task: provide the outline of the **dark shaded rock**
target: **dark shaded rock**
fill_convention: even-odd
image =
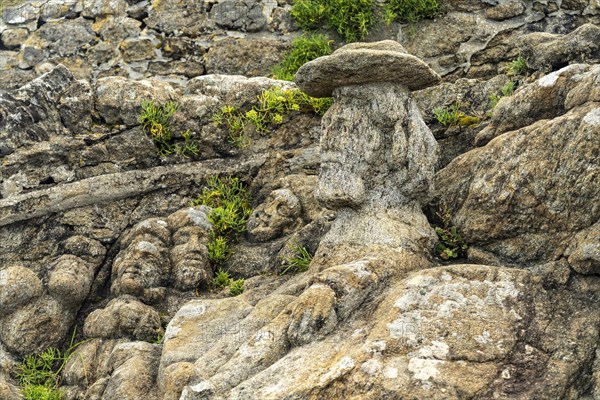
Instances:
[[[74,82],[73,76],[64,66],[60,66],[21,88],[13,94],[0,94],[0,156],[4,157],[24,145],[46,140],[52,135],[62,135],[67,133],[61,124],[57,104],[61,96]]]
[[[28,30],[24,28],[13,29],[5,30],[1,35],[1,41],[2,45],[9,49],[19,48],[23,42],[24,43],[27,38],[29,34]]]
[[[266,25],[267,21],[262,12],[262,3],[251,0],[226,0],[216,3],[211,10],[211,16],[215,21],[218,26],[228,29],[245,31],[250,32],[260,31]]]
[[[167,37],[162,39],[162,43],[161,50],[164,55],[175,60],[180,60],[181,58],[202,57],[206,52],[206,47],[189,38],[183,37]]]
[[[76,19],[74,20],[64,20],[50,21],[46,23],[29,38],[25,45],[31,45],[35,44],[37,39],[42,42],[40,48],[45,49],[54,55],[63,56],[69,56],[77,53],[90,47],[98,41],[93,31],[91,22],[83,19]]]

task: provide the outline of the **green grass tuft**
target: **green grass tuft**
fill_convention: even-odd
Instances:
[[[237,280],[231,280],[229,284],[229,295],[232,296],[237,296],[243,293],[244,291],[244,279],[239,279]]]
[[[529,68],[525,59],[521,56],[518,57],[518,58],[514,60],[509,63],[506,69],[507,75],[512,76],[520,75],[524,75],[528,72]]]
[[[213,284],[217,287],[222,289],[228,286],[232,280],[228,272],[225,271],[220,268],[217,271],[213,280]]]
[[[230,134],[230,142],[240,148],[247,146],[251,142],[246,128],[252,127],[256,133],[263,135],[269,133],[273,128],[283,123],[285,117],[294,112],[310,112],[322,116],[333,103],[333,98],[314,98],[297,89],[284,89],[277,87],[263,91],[257,98],[257,103],[249,111],[243,112],[230,105],[223,106],[220,111],[213,115],[212,120],[218,126],[225,125]]]
[[[312,256],[305,247],[297,243],[295,243],[290,245],[290,248],[294,251],[294,255],[289,257],[285,259],[287,266],[281,273],[281,276],[289,272],[295,273],[299,272],[303,272],[307,271],[312,260]]]
[[[156,146],[160,155],[166,156],[174,153],[182,156],[186,158],[190,157],[190,154],[198,155],[198,145],[192,142],[189,130],[181,134],[184,140],[184,144],[174,144],[172,132],[170,126],[170,119],[177,110],[178,106],[176,102],[170,101],[161,106],[155,104],[150,100],[142,100],[142,111],[139,117],[139,121],[146,133],[150,135]]]
[[[442,222],[442,226],[434,228],[439,240],[434,249],[437,255],[444,260],[455,259],[461,257],[466,257],[466,250],[468,249],[468,245],[459,233],[457,227],[452,224],[450,211],[446,204],[442,204],[439,211],[436,214]]]
[[[386,21],[390,23],[395,20],[396,21],[411,23],[415,23],[425,19],[431,19],[440,14],[440,7],[437,0],[390,0],[384,7]]]
[[[332,53],[331,44],[334,42],[326,36],[321,34],[306,34],[293,41],[291,50],[285,54],[281,63],[272,70],[273,78],[282,80],[293,81],[295,75],[297,71],[303,64],[320,57],[328,55]]]
[[[74,343],[76,331],[73,331],[69,347],[63,355],[57,348],[50,348],[39,354],[25,356],[22,362],[16,367],[16,378],[18,379],[22,394],[25,400],[62,400],[62,395],[58,389],[60,382],[60,373],[70,358],[74,350],[85,341]]]
[[[374,24],[376,20],[374,10],[375,4],[374,0],[295,0],[291,12],[292,17],[296,23],[302,30],[307,31],[315,30],[325,26],[337,32],[343,40],[347,43],[363,40],[368,33],[368,31]]]
[[[226,238],[222,236],[216,236],[211,239],[207,246],[208,250],[208,256],[211,261],[215,264],[221,264],[227,260],[231,253],[228,242]]]
[[[215,266],[224,263],[231,254],[230,243],[236,241],[239,235],[246,231],[247,227],[246,223],[252,211],[250,203],[250,197],[243,182],[236,177],[222,177],[214,176],[207,179],[207,184],[195,200],[191,202],[192,206],[208,205],[212,210],[208,216],[209,220],[213,226],[213,231],[210,241],[207,246],[209,258]]]
[[[461,116],[464,115],[460,110],[460,105],[456,103],[449,107],[439,107],[433,109],[433,113],[440,124],[444,126],[455,125],[457,124]]]

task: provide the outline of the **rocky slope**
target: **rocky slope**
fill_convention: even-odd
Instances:
[[[453,1],[444,3],[442,16],[412,25],[379,23],[365,40],[374,44],[352,44],[299,70],[298,87],[315,96],[333,95],[334,103],[323,117],[304,109],[287,114],[264,135],[249,128],[250,145],[237,147],[227,127],[214,121],[226,104],[248,112],[267,89],[295,90],[295,84],[266,77],[299,32],[290,17],[291,3],[268,1],[47,0],[3,8],[0,27],[0,399],[20,399],[17,372],[24,357],[55,347],[66,350],[73,331],[79,345],[60,372],[60,389],[65,399],[107,400],[148,399],[600,399],[600,2],[591,1]],[[209,207],[189,206],[213,176],[238,176],[251,194],[252,214],[223,268],[244,281],[244,293],[233,298],[211,284],[217,267],[207,259],[215,228]],[[139,119],[143,100],[178,103],[170,124],[175,146],[194,143],[198,152],[163,155]],[[465,256],[452,263],[440,259],[434,252],[440,210],[446,209],[468,245]],[[315,255],[307,272],[281,275],[282,263],[299,244]],[[435,114],[460,108],[457,122],[442,126]],[[529,71],[510,70],[518,55],[528,62]],[[516,83],[516,91],[505,89],[508,81]]]

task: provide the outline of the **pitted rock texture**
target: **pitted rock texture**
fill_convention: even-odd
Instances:
[[[52,346],[67,349],[74,328],[79,345],[61,372],[61,391],[65,400],[275,399],[288,398],[543,399],[600,400],[598,182],[598,33],[600,5],[597,0],[546,2],[460,0],[447,3],[438,18],[411,25],[378,23],[366,40],[395,39],[381,44],[354,44],[336,53],[392,52],[394,61],[421,58],[421,72],[446,82],[413,93],[404,73],[391,85],[385,70],[359,86],[344,76],[330,88],[336,102],[324,118],[294,111],[266,137],[251,133],[251,145],[240,150],[231,144],[227,127],[214,125],[212,116],[226,104],[248,112],[264,89],[296,85],[267,78],[300,32],[291,19],[287,2],[225,1],[42,0],[1,9],[0,32],[0,399],[20,399],[15,372],[24,357]],[[246,232],[230,245],[234,253],[220,266],[206,260],[211,232],[210,209],[189,206],[211,176],[240,176],[251,195],[253,210]],[[138,121],[142,99],[180,104],[171,121],[174,142],[180,145],[187,130],[199,149],[198,155],[162,157]],[[440,201],[451,207],[453,223],[469,244],[468,259],[452,266],[439,264],[434,257],[435,234],[422,209],[432,218]],[[444,127],[435,120],[433,108],[456,105],[481,123]],[[211,286],[211,277],[220,267],[244,282],[244,295],[233,297]],[[315,256],[307,273],[280,275],[298,244]],[[516,75],[506,67],[521,54],[529,69]],[[502,94],[502,87],[512,79],[518,88],[512,96]],[[492,111],[490,95],[504,95]]]
[[[16,88],[62,63],[70,69],[77,79],[92,80],[108,76],[122,76],[134,79],[158,78],[184,85],[186,81],[199,75],[220,73],[268,76],[290,46],[293,39],[301,34],[290,13],[291,5],[284,2],[244,0],[225,0],[203,3],[178,1],[72,0],[44,0],[40,1],[5,1],[0,20],[0,64],[3,70],[0,78],[1,88]],[[460,1],[446,3],[443,12],[434,19],[410,25],[396,23],[388,24],[380,18],[365,39],[370,42],[383,39],[395,39],[411,54],[423,59],[440,75],[449,77],[490,78],[504,70],[506,64],[522,53],[528,53],[531,65],[562,67],[568,62],[593,62],[598,59],[594,38],[589,28],[600,23],[600,7],[597,0],[572,0],[562,2],[486,1]],[[587,24],[587,33],[571,41],[543,35],[568,34]],[[183,59],[178,51],[173,52],[173,43],[176,49],[183,42],[188,49]],[[335,33],[330,31],[337,48],[343,44]],[[531,39],[525,47],[520,44],[523,37]],[[549,51],[556,53],[553,60],[547,59]]]
[[[572,65],[544,77],[520,90],[513,96],[501,101],[494,113],[491,124],[486,128],[487,132],[494,132],[495,138],[486,145],[458,157],[436,174],[437,192],[440,201],[445,202],[451,207],[455,223],[474,246],[491,253],[505,261],[525,264],[552,261],[567,255],[567,247],[576,234],[589,228],[597,222],[600,210],[597,200],[600,196],[597,184],[600,148],[598,138],[599,115],[598,88],[598,66]],[[583,266],[576,269],[589,269]]]
[[[382,41],[373,43],[356,43],[347,45],[337,50],[329,56],[321,57],[305,64],[298,70],[295,80],[299,87],[311,96],[320,97],[330,97],[336,88],[370,83],[387,82],[406,87],[411,90],[418,90],[435,84],[440,80],[439,76],[422,61],[406,52],[401,45],[393,41]]]

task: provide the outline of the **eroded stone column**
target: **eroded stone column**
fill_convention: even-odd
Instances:
[[[322,119],[321,164],[317,197],[323,205],[339,211],[336,220],[321,244],[315,263],[324,266],[352,260],[370,254],[378,247],[408,249],[417,253],[429,250],[434,236],[420,208],[427,202],[433,189],[434,167],[437,157],[437,144],[432,134],[425,124],[409,92],[438,83],[440,77],[422,61],[406,53],[400,44],[391,40],[373,43],[358,43],[347,45],[330,55],[310,62],[301,67],[296,76],[296,81],[300,88],[311,96],[319,97],[334,96],[335,102]]]

